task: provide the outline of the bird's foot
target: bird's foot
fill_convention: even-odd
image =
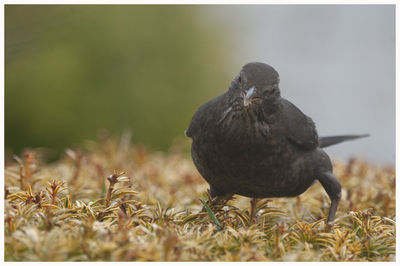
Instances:
[[[233,194],[226,194],[228,195],[220,196],[216,196],[212,198],[210,197],[207,203],[211,209],[215,212],[219,211],[223,207],[225,206],[227,202],[233,198]],[[205,207],[203,207],[201,212],[205,212],[206,211]]]

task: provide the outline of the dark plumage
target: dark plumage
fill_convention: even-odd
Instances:
[[[315,180],[319,180],[331,199],[331,205],[327,222],[332,222],[341,196],[341,185],[332,172],[332,165],[328,155],[320,148],[346,140],[352,139],[361,136],[343,136],[319,138],[313,121],[303,113],[294,105],[280,96],[279,83],[279,75],[271,66],[261,63],[249,63],[244,66],[238,76],[234,78],[227,92],[202,105],[194,115],[188,129],[185,134],[192,139],[192,158],[199,172],[210,185],[210,194],[215,199],[228,197],[234,194],[256,198],[283,197],[292,197],[301,194],[312,185]]]

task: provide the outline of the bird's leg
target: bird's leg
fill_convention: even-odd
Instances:
[[[332,226],[335,215],[341,196],[341,185],[337,178],[331,173],[327,172],[318,177],[319,182],[321,183],[331,200],[331,203],[328,217],[327,221],[330,226],[331,224]]]
[[[258,198],[252,198],[250,202],[251,206],[250,211],[249,223],[252,224],[253,222],[253,218],[255,221],[256,205],[258,201]]]

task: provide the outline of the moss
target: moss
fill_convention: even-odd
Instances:
[[[208,186],[196,170],[186,150],[188,143],[176,142],[169,153],[156,153],[138,145],[128,145],[129,141],[104,138],[97,142],[88,142],[83,151],[67,150],[65,156],[55,163],[47,164],[42,160],[39,151],[31,150],[7,165],[5,171],[5,261],[12,261],[395,261],[395,173],[392,167],[379,168],[354,159],[346,163],[336,162],[333,167],[343,186],[342,198],[333,228],[325,224],[330,200],[318,183],[298,198],[261,199],[256,206],[256,218],[250,221],[250,206],[248,198],[237,196],[223,208],[209,212],[202,208],[208,197],[206,193]]]

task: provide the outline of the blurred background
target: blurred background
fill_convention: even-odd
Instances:
[[[96,139],[100,129],[105,129],[113,135],[119,135],[126,129],[131,129],[133,142],[145,144],[154,150],[167,150],[175,139],[182,138],[193,114],[202,103],[226,91],[231,81],[245,63],[258,61],[270,64],[281,74],[281,95],[291,101],[315,121],[320,135],[371,133],[369,138],[330,147],[326,150],[333,158],[344,159],[356,156],[377,164],[395,164],[395,5],[290,5],[236,6],[92,6],[76,5],[38,6],[6,5],[5,12],[5,150],[8,155],[21,152],[24,148],[47,147],[58,153],[87,139]]]

